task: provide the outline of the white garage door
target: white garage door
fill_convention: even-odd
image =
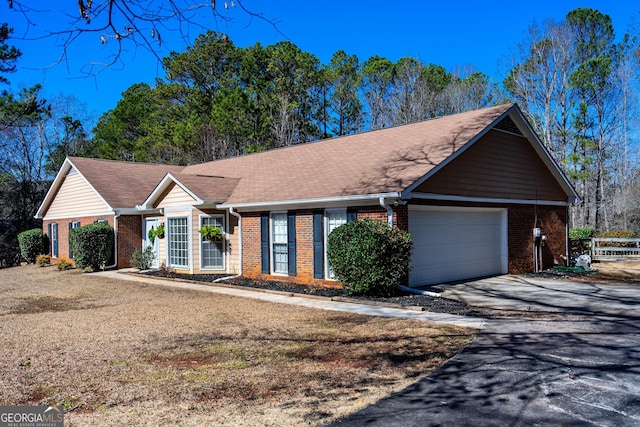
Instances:
[[[409,283],[411,287],[498,274],[507,273],[507,213],[505,209],[448,208],[409,206],[409,230],[412,235],[414,247],[412,256]]]

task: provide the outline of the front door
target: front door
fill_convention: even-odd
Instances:
[[[146,218],[143,236],[143,249],[146,249],[148,247],[153,247],[154,257],[151,266],[153,268],[159,268],[159,240],[157,237],[152,243],[148,236],[150,230],[155,229],[159,224],[159,218]]]

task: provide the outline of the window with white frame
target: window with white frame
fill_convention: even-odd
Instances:
[[[222,237],[210,240],[202,236],[201,239],[201,268],[206,269],[225,269],[225,263],[224,256],[225,250],[224,244],[225,242],[224,237]],[[224,215],[214,215],[210,216],[200,216],[200,229],[204,226],[212,226],[220,228],[224,236]]]
[[[168,263],[170,267],[189,268],[189,236],[188,217],[172,217],[167,219],[168,258]]]
[[[329,234],[336,228],[342,225],[347,223],[347,214],[346,210],[326,210],[325,213],[325,255],[326,277],[329,279],[335,279],[335,275],[326,257],[326,250],[328,238]]]
[[[52,223],[49,225],[50,231],[51,256],[57,258],[59,254],[58,251],[58,224],[56,223]]]
[[[272,271],[275,273],[284,274],[288,273],[287,220],[287,213],[271,213],[271,220],[272,264]]]

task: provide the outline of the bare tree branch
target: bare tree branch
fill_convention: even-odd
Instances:
[[[93,76],[123,60],[122,57],[128,46],[140,47],[152,53],[157,60],[161,61],[164,34],[179,33],[183,43],[188,46],[194,29],[199,33],[207,30],[214,24],[234,22],[237,17],[246,16],[250,18],[250,24],[255,18],[272,26],[276,32],[284,36],[278,29],[276,22],[248,8],[243,4],[244,0],[211,1],[205,2],[198,0],[104,0],[100,1],[86,0],[77,0],[77,4],[71,13],[71,1],[66,6],[63,13],[68,19],[65,23],[51,17],[56,11],[39,9],[34,6],[36,0],[7,0],[10,9],[21,15],[26,25],[26,29],[23,35],[16,35],[17,39],[30,40],[55,39],[61,50],[60,54],[50,67],[64,63],[68,65],[71,46],[78,41],[79,37],[88,34],[94,34],[96,45],[115,46],[102,61],[90,61],[80,70],[83,74]]]

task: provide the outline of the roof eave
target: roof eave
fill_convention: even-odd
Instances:
[[[137,205],[137,209],[142,210],[153,210],[154,206],[153,205],[166,189],[173,183],[177,185],[191,197],[195,200],[196,204],[202,204],[206,202],[204,201],[183,184],[174,176],[169,171],[155,187],[150,194],[141,205]]]
[[[521,129],[529,141],[536,141],[532,145],[540,157],[567,195],[567,201],[570,203],[576,203],[580,201],[580,198],[573,186],[569,181],[565,174],[550,153],[531,126],[529,122],[517,105],[514,105],[515,109],[515,115],[511,117],[517,125],[521,125],[525,129]]]
[[[578,195],[564,173],[558,165],[530,125],[517,104],[514,104],[480,132],[454,153],[423,176],[402,192],[402,199],[410,199],[412,191],[414,190],[437,172],[450,163],[472,145],[481,138],[498,123],[506,117],[510,116],[522,130],[528,140],[533,143],[531,145],[548,168],[567,196],[567,203],[575,203],[580,200]]]
[[[64,178],[69,170],[72,166],[70,161],[67,156],[64,161],[57,174],[43,200],[33,218],[41,219],[44,217],[44,213],[48,208],[54,196],[55,191],[53,190],[59,188]]]
[[[388,192],[384,193],[377,193],[356,195],[324,197],[303,199],[264,201],[244,202],[225,202],[216,206],[221,209],[227,209],[232,208],[239,211],[275,210],[286,209],[328,207],[353,206],[354,202],[367,204],[378,205],[380,198],[389,199],[401,199],[401,192]]]
[[[49,207],[66,176],[71,168],[73,167],[82,178],[101,200],[110,211],[114,211],[114,209],[95,188],[91,183],[84,175],[77,166],[74,165],[69,157],[67,157],[57,174],[43,201],[34,216],[34,218],[40,219],[44,218],[44,213]]]

